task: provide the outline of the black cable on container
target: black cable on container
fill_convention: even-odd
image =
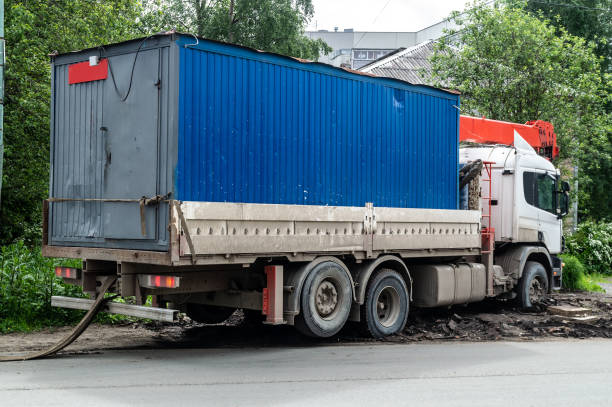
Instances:
[[[163,34],[163,31],[158,33],[152,34],[144,38],[140,43],[137,49],[132,65],[128,87],[126,94],[122,96],[118,88],[115,78],[111,63],[110,57],[107,57],[110,72],[112,81],[116,92],[122,102],[126,101],[131,91],[132,84],[135,67],[137,61],[138,55],[146,41],[154,36],[159,34]],[[106,50],[104,46],[100,46],[100,50],[106,54]],[[102,52],[100,52],[100,58],[102,58]]]

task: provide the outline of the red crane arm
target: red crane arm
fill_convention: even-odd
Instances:
[[[467,141],[485,144],[498,144],[513,145],[514,139],[514,129],[541,155],[550,160],[558,156],[559,151],[553,125],[551,123],[539,120],[534,121],[530,121],[525,124],[521,124],[461,115],[460,118],[460,141]]]

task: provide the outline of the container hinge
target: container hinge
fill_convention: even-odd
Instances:
[[[150,197],[143,196],[138,200],[140,209],[141,234],[146,237],[146,223],[145,210],[145,206],[151,206],[158,205],[160,202],[168,200],[172,192],[167,193],[169,194],[163,195],[157,195]]]

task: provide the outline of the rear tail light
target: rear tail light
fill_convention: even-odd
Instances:
[[[57,266],[59,267],[55,267],[55,275],[58,277],[73,279],[79,279],[80,277],[81,270],[80,269],[65,267],[61,267]]]
[[[139,278],[139,283],[141,287],[148,288],[176,288],[180,286],[180,277],[176,276],[158,275],[140,275]]]

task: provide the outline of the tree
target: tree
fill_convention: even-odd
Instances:
[[[311,39],[304,35],[304,30],[314,12],[312,0],[150,0],[144,4],[147,11],[142,20],[154,31],[174,29],[190,32],[209,39],[233,43],[249,47],[296,57],[316,60],[321,54],[330,52],[331,48],[320,39]]]
[[[562,27],[556,28],[547,20],[511,6],[489,5],[479,2],[462,16],[455,14],[454,18],[459,27],[439,42],[432,60],[434,80],[439,85],[455,88],[462,92],[462,113],[484,115],[490,118],[518,122],[540,119],[552,122],[558,135],[562,158],[579,163],[581,190],[579,198],[583,216],[602,218],[612,217],[609,209],[612,205],[612,179],[610,172],[612,159],[610,114],[606,112],[606,104],[609,100],[610,74],[600,74],[603,58],[596,55],[596,44],[570,34]]]
[[[48,54],[54,51],[65,52],[115,41],[126,40],[136,35],[134,25],[142,10],[135,0],[93,1],[89,0],[7,0],[5,6],[7,57],[5,100],[5,160],[0,217],[0,243],[7,243],[18,238],[24,238],[31,243],[40,239],[41,203],[47,196],[49,173],[49,145],[50,67]]]
[[[602,68],[604,72],[608,72],[611,67],[612,59],[612,0],[574,0],[570,1],[544,0],[531,0],[525,1],[509,0],[517,6],[522,6],[526,10],[549,21],[553,25],[557,27],[564,27],[570,34],[581,37],[588,41],[592,41],[597,44],[595,50],[596,54],[604,58]]]

